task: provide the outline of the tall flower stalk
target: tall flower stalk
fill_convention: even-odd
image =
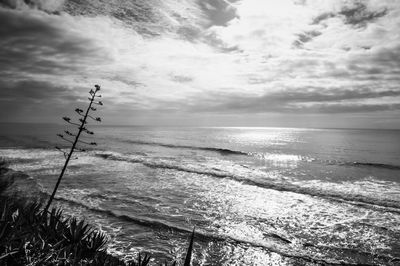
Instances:
[[[97,94],[100,90],[100,86],[95,84],[95,90],[91,89],[89,92],[90,95],[89,100],[89,104],[85,112],[81,109],[78,108],[74,111],[80,116],[78,123],[72,122],[70,117],[63,117],[63,120],[70,124],[78,127],[78,132],[75,134],[68,131],[63,132],[67,135],[58,134],[56,135],[64,140],[72,144],[72,145],[68,153],[61,148],[55,147],[63,153],[66,160],[59,176],[57,182],[49,199],[43,212],[44,215],[46,215],[54,198],[72,155],[76,150],[81,151],[86,151],[78,146],[78,144],[92,145],[93,146],[98,145],[94,142],[85,142],[79,140],[82,132],[87,133],[85,134],[93,135],[94,133],[86,128],[87,120],[89,118],[100,123],[102,118],[98,117],[94,117],[90,115],[90,111],[96,111],[95,105],[103,105],[102,101],[97,101],[97,98],[102,96]]]

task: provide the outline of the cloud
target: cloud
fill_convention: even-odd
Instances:
[[[236,8],[230,3],[228,1],[222,0],[206,0],[202,1],[199,1],[199,4],[202,9],[205,13],[209,20],[210,25],[224,26],[228,25],[226,24],[233,19],[238,17]]]
[[[255,96],[243,94],[227,94],[216,93],[203,97],[199,95],[196,103],[186,106],[190,110],[205,112],[238,113],[244,112],[249,113],[290,112],[310,113],[314,112],[325,113],[332,113],[366,112],[380,110],[388,110],[399,109],[400,104],[391,102],[385,103],[369,103],[362,100],[384,99],[386,97],[396,97],[400,100],[400,89],[394,90],[374,90],[366,88],[356,88],[344,90],[340,88],[298,88],[295,90],[281,90],[271,93]]]
[[[346,24],[350,24],[357,27],[365,27],[367,24],[372,22],[381,17],[385,16],[387,13],[387,9],[385,8],[381,10],[377,11],[369,11],[367,7],[364,3],[360,2],[356,2],[350,7],[345,6],[338,14],[344,16],[344,21]]]
[[[342,4],[337,12],[333,11],[325,12],[318,15],[314,17],[311,24],[316,25],[321,23],[325,23],[332,18],[337,17],[343,20],[344,24],[348,24],[355,27],[365,27],[369,24],[384,16],[388,13],[388,8],[384,7],[381,7],[377,10],[370,10],[366,3],[367,2],[355,1],[351,1],[347,2],[342,2]]]
[[[63,7],[65,0],[0,0],[0,4],[15,9],[20,9],[24,10],[35,9],[42,10],[48,12],[53,12],[58,11]]]
[[[392,117],[398,114],[400,71],[400,38],[397,32],[400,25],[400,4],[394,1],[373,0],[363,1],[284,0],[276,1],[241,0],[231,1],[171,1],[126,1],[112,0],[104,2],[94,1],[4,1],[0,5],[0,76],[4,99],[11,99],[14,93],[21,100],[14,103],[14,109],[23,109],[23,101],[33,103],[43,97],[48,107],[65,105],[56,99],[65,98],[65,102],[73,101],[66,94],[76,97],[90,84],[101,83],[106,101],[105,115],[121,123],[133,123],[136,116],[149,121],[157,121],[156,116],[169,113],[171,120],[184,116],[184,121],[192,121],[191,117],[204,121],[220,114],[240,117],[243,123],[249,122],[245,115],[276,113],[291,115],[295,112],[303,114],[378,113],[383,111]],[[43,111],[24,113],[28,118],[43,116]],[[34,84],[31,90],[27,84]]]
[[[0,119],[4,121],[11,122],[25,121],[28,116],[30,121],[34,120],[37,122],[46,122],[54,120],[54,114],[59,118],[71,112],[71,106],[80,105],[82,98],[80,94],[89,90],[86,88],[69,87],[62,84],[55,84],[41,81],[23,80],[14,82],[6,81],[0,81]]]
[[[339,113],[364,113],[382,111],[396,111],[400,110],[400,104],[397,103],[393,104],[375,104],[359,103],[353,104],[355,103],[345,104],[336,103],[332,104],[324,105],[320,104],[312,106],[312,108],[307,107],[299,108],[301,110],[302,108],[305,112],[312,113],[318,112],[321,113],[328,113],[332,114]]]
[[[62,101],[64,100],[70,102],[76,101],[80,98],[77,92],[71,88],[68,88],[62,85],[54,84],[43,82],[37,81],[23,80],[14,83],[12,82],[1,82],[0,87],[1,87],[0,96],[1,101],[20,101],[26,103],[32,102],[39,103],[56,100]]]
[[[27,97],[18,97],[18,101],[13,101],[14,109],[22,109],[22,105],[26,106],[31,99],[39,100],[43,96],[42,91],[49,95],[58,96],[56,84],[75,89],[71,93],[78,91],[89,84],[100,83],[108,89],[104,93],[107,97],[108,105],[104,108],[114,112],[120,105],[134,106],[146,110],[152,107],[155,99],[177,97],[188,89],[192,91],[196,89],[184,84],[193,81],[191,75],[195,73],[197,66],[207,64],[213,49],[206,45],[200,44],[195,47],[190,43],[179,38],[167,35],[156,39],[148,38],[141,35],[127,23],[110,16],[102,17],[72,16],[66,13],[50,14],[35,9],[23,10],[15,10],[0,8],[1,37],[0,64],[0,74],[3,81],[0,87],[10,98],[14,92],[17,97],[22,90]],[[36,87],[28,86],[24,90],[19,84],[43,84],[43,90]],[[41,116],[44,112],[32,112],[29,116]],[[49,104],[58,97],[46,98]],[[194,59],[198,64],[190,63]]]
[[[159,37],[165,34],[171,34],[178,38],[179,32],[183,29],[193,29],[199,31],[204,26],[209,24],[207,15],[203,14],[201,8],[196,4],[194,0],[186,1],[159,1],[155,0],[137,1],[128,1],[112,0],[106,1],[89,0],[85,1],[67,1],[62,10],[73,16],[97,17],[101,16],[111,18],[123,23],[123,25],[132,29],[137,33],[148,38],[155,37]]]
[[[313,19],[311,24],[315,25],[321,23],[321,22],[333,17],[335,17],[335,14],[331,12],[328,12],[320,14],[314,18]]]
[[[180,83],[191,82],[194,80],[193,77],[186,76],[182,75],[172,75],[172,80]]]
[[[305,43],[312,41],[313,39],[314,38],[322,34],[322,33],[316,30],[310,30],[312,31],[308,31],[301,33],[298,34],[298,39],[297,39],[293,42],[293,46],[298,47],[296,48],[301,48],[303,47]]]
[[[79,66],[84,67],[88,67],[88,58],[94,64],[102,59],[100,49],[93,40],[75,33],[60,23],[66,21],[59,17],[47,15],[39,12],[28,11],[13,11],[4,9],[0,9],[0,22],[2,26],[0,30],[0,43],[1,47],[0,54],[0,72],[16,75],[31,74],[57,74],[61,72],[75,72]]]

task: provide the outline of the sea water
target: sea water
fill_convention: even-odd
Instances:
[[[191,232],[195,228],[194,265],[285,265],[352,264],[399,265],[400,249],[400,131],[391,130],[340,129],[157,127],[104,126],[91,128],[96,134],[82,139],[99,143],[85,152],[75,153],[56,196],[56,204],[63,207],[66,214],[82,217],[109,235],[109,252],[128,260],[139,252],[151,252],[154,261],[180,260],[185,254]],[[65,160],[63,154],[54,149],[55,145],[68,150],[69,143],[55,137],[55,133],[73,129],[51,125],[1,124],[0,133],[0,157],[5,158],[13,169],[23,171],[35,178],[46,193],[50,194]]]

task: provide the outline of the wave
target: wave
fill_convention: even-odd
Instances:
[[[10,136],[0,135],[1,143],[2,148],[17,148],[38,149],[44,149],[55,148],[53,147],[57,145],[57,143],[50,141],[44,140],[40,138],[33,136]]]
[[[215,233],[207,232],[202,230],[196,229],[195,234],[196,241],[225,242],[242,245],[249,245],[257,248],[261,248],[281,255],[286,257],[324,265],[343,265],[343,260],[327,260],[320,257],[294,251],[291,245],[293,242],[275,233],[268,233],[263,235],[275,242],[271,243],[262,243],[226,235],[219,235]],[[145,218],[138,216],[134,217],[126,214],[121,214],[115,211],[93,207],[78,201],[67,198],[56,196],[55,199],[59,201],[63,201],[70,204],[85,208],[95,213],[112,217],[142,226],[158,230],[175,231],[175,232],[187,235],[192,233],[192,229],[163,221],[149,218]],[[354,249],[353,252],[357,253],[366,257],[371,257],[378,258],[388,261],[393,257],[369,253],[361,250]],[[322,248],[326,250],[332,249],[333,250],[342,250],[342,248],[331,246],[321,246],[310,243],[303,243],[304,248],[310,247],[317,248]],[[359,265],[356,263],[345,263],[345,265]],[[362,264],[366,266],[370,264]]]
[[[199,169],[163,162],[156,162],[139,158],[129,158],[129,157],[106,153],[98,153],[95,155],[107,160],[122,161],[132,163],[139,163],[151,168],[157,168],[168,169],[190,173],[210,176],[218,178],[224,178],[237,181],[245,184],[273,190],[291,192],[313,196],[317,196],[325,199],[343,202],[374,210],[400,213],[400,202],[383,199],[372,198],[362,195],[339,194],[332,191],[307,187],[301,187],[301,186],[288,183],[277,182],[273,180],[268,180],[268,182],[261,182],[250,179],[246,177],[222,171],[209,169],[207,170]]]
[[[59,196],[55,196],[55,200],[62,201],[88,209],[94,212],[108,215],[125,221],[134,223],[143,226],[158,229],[169,230],[173,230],[180,233],[188,234],[192,234],[192,229],[163,221],[158,220],[149,218],[145,218],[138,216],[134,217],[126,214],[121,214],[116,211],[90,206],[82,202],[77,201],[72,199]],[[234,240],[233,238],[221,236],[213,234],[198,230],[197,229],[195,233],[197,239],[208,241],[221,241]],[[265,235],[277,240],[287,243],[291,243],[291,241],[286,239],[283,237],[276,234],[265,234]],[[245,242],[248,244],[251,242]]]
[[[314,163],[318,163],[328,165],[345,166],[350,167],[371,168],[376,168],[394,170],[400,170],[400,166],[398,165],[389,164],[372,162],[360,162],[356,161],[352,162],[350,161],[330,160],[325,160],[306,157],[301,157],[301,161],[306,162]]]
[[[95,155],[104,159],[116,161],[122,161],[132,163],[139,163],[151,168],[159,168],[175,170],[185,172],[197,174],[202,175],[208,175],[221,178],[234,178],[236,177],[230,174],[231,173],[227,173],[217,170],[212,170],[206,171],[193,168],[170,164],[163,162],[153,162],[145,159],[135,158],[129,158],[112,154],[104,153],[99,153]],[[239,181],[245,181],[244,179]]]
[[[357,224],[362,226],[374,228],[374,229],[387,232],[390,232],[390,234],[396,234],[400,235],[400,233],[390,228],[384,226],[374,225],[376,224],[371,224],[367,222],[358,221]]]
[[[281,154],[277,153],[275,154],[252,152],[247,153],[253,156],[258,159],[266,161],[276,161],[291,162],[295,161],[297,162],[312,163],[316,163],[326,165],[346,166],[351,167],[360,167],[362,168],[365,167],[387,169],[396,170],[400,170],[400,165],[389,164],[373,162],[348,161],[319,159],[317,158],[307,156],[291,154]]]
[[[319,159],[311,157],[291,154],[269,154],[253,152],[248,153],[256,158],[267,161],[299,162],[310,163],[316,163],[326,165],[349,166],[347,167],[373,168],[377,168],[395,170],[400,170],[400,166],[398,165],[370,162],[360,162],[356,161],[352,162],[351,161],[329,160]]]
[[[38,158],[17,158],[7,157],[3,157],[6,161],[7,163],[12,164],[24,164],[36,162],[38,162],[41,160]]]
[[[248,155],[248,153],[241,151],[227,149],[223,148],[208,147],[204,147],[185,145],[170,144],[154,142],[150,142],[135,140],[125,140],[124,142],[133,144],[146,145],[157,146],[161,147],[174,148],[184,149],[199,150],[215,152],[219,153],[222,155]]]
[[[302,245],[306,248],[312,247],[310,248],[315,248],[323,252],[326,251],[333,251],[340,252],[341,256],[343,256],[347,254],[351,257],[358,257],[369,258],[367,259],[374,262],[375,263],[371,265],[382,265],[376,261],[377,259],[382,260],[384,261],[384,265],[392,265],[388,263],[390,262],[394,262],[394,260],[399,259],[390,255],[383,254],[373,253],[355,248],[345,247],[341,246],[341,247],[326,245],[318,244],[314,245],[314,244],[308,242]],[[357,264],[350,264],[342,262],[343,264],[341,265],[369,265],[371,264],[363,264],[365,263],[360,264],[356,263]]]
[[[185,145],[170,144],[157,142],[150,142],[138,140],[121,140],[124,142],[134,144],[156,146],[162,147],[183,149],[200,150],[214,152],[216,152],[222,155],[243,155],[252,156],[260,159],[267,160],[271,158],[274,160],[276,156],[280,158],[282,156],[291,162],[290,158],[295,157],[304,162],[313,163],[319,162],[320,163],[330,165],[346,166],[357,167],[366,167],[386,169],[395,170],[400,170],[400,166],[396,165],[380,163],[368,162],[350,162],[346,161],[326,160],[319,160],[315,158],[294,155],[282,154],[268,154],[268,157],[265,153],[251,152],[247,152],[222,148],[208,147],[204,147]]]
[[[386,164],[382,163],[364,162],[335,162],[337,163],[332,163],[333,164],[346,166],[361,167],[367,167],[378,168],[394,170],[400,170],[400,166],[398,165]],[[332,164],[329,160],[328,164]]]

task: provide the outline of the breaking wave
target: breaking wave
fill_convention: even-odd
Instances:
[[[213,169],[199,169],[161,161],[151,161],[147,159],[135,158],[107,153],[97,153],[96,156],[108,160],[129,162],[130,163],[139,163],[151,168],[156,168],[167,169],[201,175],[205,175],[220,178],[224,178],[237,181],[246,184],[272,190],[292,192],[325,198],[325,199],[343,202],[371,209],[400,213],[400,202],[392,200],[386,199],[370,198],[363,195],[354,195],[342,193],[336,193],[335,191],[306,187],[302,187],[298,185],[287,183],[278,182],[270,179],[263,182],[250,179],[247,177],[231,173]]]
[[[396,165],[379,163],[365,162],[334,162],[328,161],[328,164],[342,165],[344,166],[363,167],[367,167],[378,168],[394,170],[400,170],[400,166]]]
[[[248,155],[248,153],[241,151],[227,149],[223,148],[207,147],[192,146],[186,145],[181,145],[171,144],[152,142],[148,142],[136,140],[126,140],[125,142],[133,144],[146,145],[157,146],[161,147],[174,148],[184,149],[199,150],[214,152],[220,153],[222,155]]]
[[[268,160],[270,159],[274,160],[275,157],[270,154],[266,154],[255,152],[247,152],[223,148],[209,147],[204,147],[185,145],[171,144],[156,142],[151,142],[136,140],[123,140],[123,142],[134,144],[154,146],[165,147],[175,149],[183,149],[198,150],[214,152],[218,153],[222,155],[243,155],[255,157],[261,159]],[[284,160],[292,160],[294,156],[297,159],[309,163],[319,163],[329,165],[333,165],[355,167],[362,167],[377,168],[393,170],[400,170],[400,165],[396,165],[380,163],[370,162],[353,162],[333,160],[322,160],[301,156],[289,155],[285,155],[279,154],[278,158],[284,156]]]

